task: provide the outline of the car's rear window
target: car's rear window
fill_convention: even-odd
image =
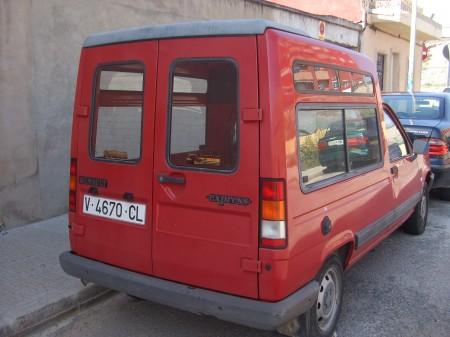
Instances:
[[[443,114],[444,102],[443,98],[428,96],[415,96],[410,95],[392,96],[383,95],[383,100],[392,107],[399,118],[404,119],[421,119],[425,120],[430,119],[438,119],[442,118]]]

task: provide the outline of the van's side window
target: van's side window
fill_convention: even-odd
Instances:
[[[333,68],[320,66],[315,66],[315,75],[317,82],[318,88],[316,88],[320,91],[339,91],[340,87],[339,81],[337,76],[337,72]]]
[[[294,84],[297,91],[308,91],[315,90],[314,77],[314,68],[312,65],[300,64],[296,64],[296,65],[294,69]]]
[[[373,94],[374,91],[372,78],[369,76],[364,74],[356,73],[352,73],[352,93],[363,94]]]
[[[351,72],[345,71],[340,70],[339,73],[340,87],[340,91],[344,93],[351,93],[352,91],[352,76]]]
[[[169,161],[172,165],[181,167],[230,171],[236,167],[238,158],[238,139],[237,70],[235,64],[229,61],[221,60],[194,60],[176,62],[173,68],[171,86],[172,90],[170,112],[170,134],[168,150]]]
[[[318,94],[330,92],[339,92],[344,95],[355,95],[374,96],[374,89],[372,77],[368,74],[359,73],[342,69],[336,66],[327,66],[316,64],[311,64],[307,62],[295,61],[293,65],[293,81],[296,92],[303,93],[314,92]]]
[[[346,109],[345,112],[348,155],[350,170],[359,168],[371,165],[380,161],[381,157],[376,114],[376,110],[372,108]]]
[[[393,121],[387,113],[384,113],[384,117],[386,129],[386,139],[387,139],[390,161],[395,161],[395,160],[405,156],[409,153],[404,139],[401,133]]]
[[[141,148],[141,126],[143,106],[143,89],[144,67],[142,64],[122,64],[102,66],[97,72],[96,78],[95,101],[94,109],[91,124],[91,133],[90,150],[91,156],[100,159],[119,161],[135,161],[140,158]]]
[[[343,110],[333,110],[298,110],[298,134],[299,156],[300,165],[303,184],[308,185],[346,172],[346,158],[344,140],[344,119]]]
[[[368,167],[381,162],[381,154],[378,125],[375,108],[315,109],[303,109],[297,107],[297,120],[299,161],[302,183],[306,186],[343,174]]]

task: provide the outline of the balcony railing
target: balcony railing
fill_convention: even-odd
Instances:
[[[370,16],[370,22],[382,29],[388,30],[396,35],[400,35],[405,38],[409,38],[409,29],[412,11],[412,2],[409,0],[369,0],[367,9]],[[419,7],[417,9],[417,20],[416,25],[417,33],[416,38],[419,40],[439,39],[441,35],[442,29],[441,25],[433,20],[429,16],[424,15],[423,8]]]
[[[411,14],[412,10],[412,5],[411,1],[405,0],[369,0],[369,12],[375,14],[389,15],[390,12],[392,15],[399,14],[402,12],[405,12]],[[417,15],[424,18],[431,19],[423,14],[423,8],[418,6],[417,9]]]

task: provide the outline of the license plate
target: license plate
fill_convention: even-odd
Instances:
[[[344,141],[342,140],[332,140],[334,141],[329,141],[328,144],[330,146],[343,145],[344,143]]]
[[[145,225],[146,205],[143,204],[133,203],[88,195],[83,195],[83,213],[92,215],[141,225]]]

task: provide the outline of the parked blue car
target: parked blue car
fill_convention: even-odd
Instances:
[[[398,93],[387,93],[383,94],[383,100],[392,107],[412,141],[419,138],[426,138],[429,142],[429,154],[432,171],[435,173],[435,179],[432,188],[438,191],[440,197],[446,200],[450,200],[450,154],[449,150],[450,142],[450,93],[436,93],[418,92],[412,93],[400,92]]]

